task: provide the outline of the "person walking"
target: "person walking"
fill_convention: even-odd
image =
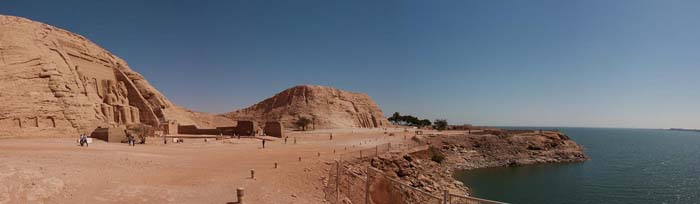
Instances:
[[[87,145],[87,139],[85,135],[83,134],[81,134],[80,137],[79,142],[81,147],[85,145],[86,147]]]
[[[265,139],[262,139],[262,147],[264,150],[266,141]]]
[[[131,136],[131,134],[127,132],[127,137],[128,145],[130,146],[134,146],[135,142],[134,144],[134,138],[132,134]]]

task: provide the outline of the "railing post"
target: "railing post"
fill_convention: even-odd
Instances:
[[[336,160],[336,194],[336,204],[340,203],[339,202],[340,192],[340,160]]]
[[[369,201],[370,196],[369,191],[370,193],[370,169],[368,165],[366,172],[366,177],[365,194],[365,204],[370,204],[370,199]]]
[[[237,204],[244,204],[244,188],[237,188]]]
[[[444,190],[443,193],[443,204],[449,204],[450,201],[449,200],[450,197],[449,192],[448,190]]]

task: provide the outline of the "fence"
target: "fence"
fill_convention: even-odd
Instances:
[[[387,175],[377,169],[370,167],[354,167],[351,165],[345,165],[343,161],[347,161],[366,158],[384,153],[393,150],[405,149],[425,145],[425,144],[411,140],[399,145],[390,143],[379,145],[373,148],[368,148],[346,153],[341,155],[341,160],[337,160],[333,167],[329,171],[329,179],[326,188],[326,195],[329,202],[338,204],[342,203],[365,204],[505,204],[505,203],[476,198],[468,196],[451,194],[446,191],[442,192],[439,196],[424,191],[406,184]]]
[[[416,141],[404,135],[404,142],[398,143],[386,143],[378,145],[374,147],[366,148],[352,151],[345,153],[339,155],[339,160],[344,161],[350,161],[358,159],[368,158],[376,156],[388,152],[392,150],[398,150],[411,148],[421,146],[428,145],[422,142]],[[368,140],[364,142],[370,142],[373,140]],[[375,139],[374,141],[379,141]]]

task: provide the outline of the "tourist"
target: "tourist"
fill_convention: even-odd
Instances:
[[[87,141],[87,136],[83,134],[81,134],[80,137],[79,142],[81,147],[85,145],[86,146],[88,146]]]
[[[265,144],[266,140],[264,139],[262,139],[262,148],[264,149],[265,148]]]
[[[133,135],[132,135],[128,133],[127,134],[127,139],[129,146],[135,146],[135,141]]]

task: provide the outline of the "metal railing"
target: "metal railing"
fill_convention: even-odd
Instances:
[[[508,204],[506,203],[483,199],[467,196],[451,194],[449,194],[448,201],[449,204]]]

